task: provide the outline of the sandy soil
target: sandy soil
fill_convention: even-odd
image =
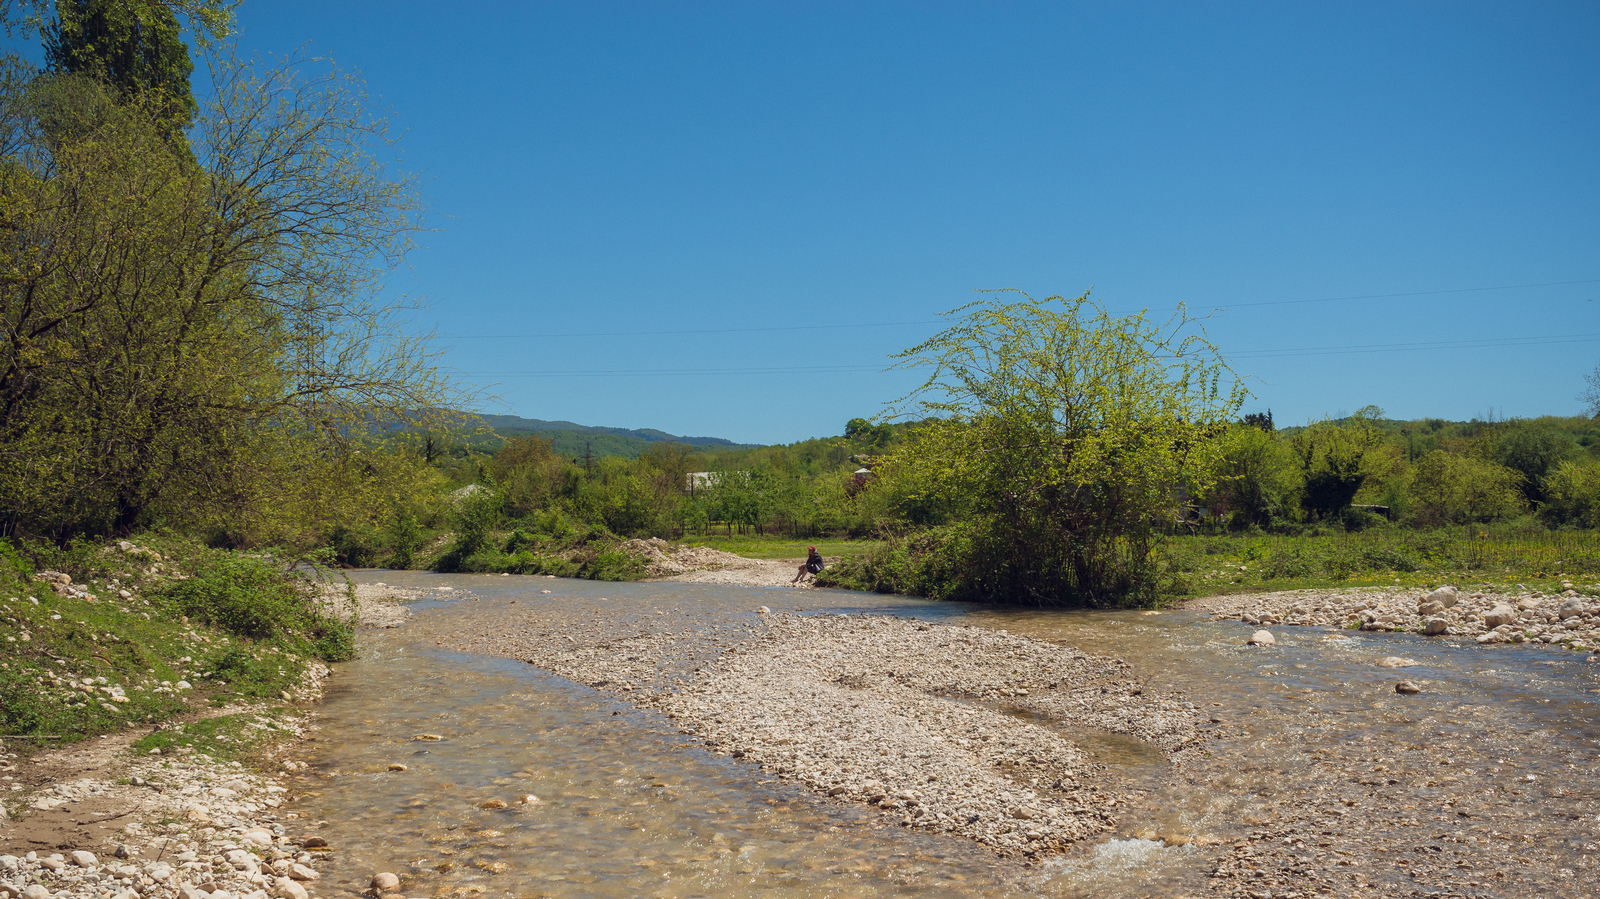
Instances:
[[[805,560],[801,558],[790,560],[755,560],[707,547],[671,546],[659,538],[629,540],[621,546],[623,550],[645,561],[650,581],[662,581],[753,586],[792,586],[796,588],[809,588],[813,586],[809,575],[798,583],[794,583],[797,572]]]

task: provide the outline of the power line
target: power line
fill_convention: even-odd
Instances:
[[[1413,297],[1520,289],[1600,283],[1600,279],[1584,280],[1530,284],[1467,288],[1382,294],[1255,302],[1251,303],[1226,303],[1222,308],[1234,308],[1313,303],[1386,298]]]
[[[1293,356],[1303,356],[1424,350],[1487,348],[1546,345],[1600,341],[1600,333],[1533,337],[1509,338],[1491,338],[1450,341],[1298,348],[1277,350],[1272,349],[1244,351],[1226,354],[1226,358],[1263,358]]]
[[[1227,359],[1289,357],[1349,354],[1550,345],[1600,341],[1600,333],[1588,334],[1476,339],[1448,341],[1269,349],[1226,354]],[[472,377],[606,377],[696,375],[734,375],[870,372],[885,370],[885,365],[833,365],[829,366],[799,366],[671,369],[623,369],[469,372]]]
[[[701,375],[762,374],[847,372],[876,372],[885,370],[885,365],[840,365],[836,366],[798,366],[727,368],[588,370],[507,371],[489,372],[467,372],[473,377],[497,377],[502,376],[525,377],[553,377]]]
[[[859,323],[832,325],[792,325],[773,327],[634,331],[618,332],[591,332],[551,334],[495,335],[464,335],[442,334],[434,336],[443,339],[518,339],[523,340],[582,337],[661,336],[696,334],[740,333],[845,329],[855,329],[875,327],[893,327],[945,323],[941,320],[925,320],[927,321]]]
[[[435,334],[435,339],[458,340],[492,340],[496,339],[529,340],[604,337],[645,336],[673,336],[699,334],[726,334],[834,330],[947,324],[949,319],[854,323],[822,325],[793,325],[754,327],[554,333],[548,334]],[[1209,304],[1221,309],[1306,304],[1376,299],[1432,296],[1600,283],[1600,279],[1582,280],[1392,293],[1237,303]]]

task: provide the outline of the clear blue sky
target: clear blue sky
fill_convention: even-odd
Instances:
[[[362,72],[404,133],[404,162],[425,175],[433,228],[390,289],[429,302],[418,320],[452,336],[446,362],[502,399],[486,410],[767,443],[840,433],[847,418],[872,415],[911,385],[906,373],[883,373],[887,355],[935,332],[937,313],[973,299],[972,289],[1017,287],[1039,296],[1090,289],[1113,310],[1219,309],[1208,330],[1240,371],[1256,377],[1248,411],[1270,409],[1281,426],[1377,404],[1396,418],[1576,415],[1583,377],[1600,359],[1600,6],[1593,3],[862,3],[243,1],[237,40],[246,52],[309,49]]]

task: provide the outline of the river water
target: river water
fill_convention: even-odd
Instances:
[[[582,897],[1179,896],[1240,887],[1213,874],[1228,851],[1273,852],[1329,895],[1595,895],[1600,794],[1594,776],[1600,741],[1600,667],[1581,654],[1523,647],[1482,647],[1402,635],[1279,627],[1274,648],[1243,647],[1253,628],[1195,613],[1012,611],[847,592],[668,583],[609,584],[535,578],[367,571],[360,579],[428,589],[454,588],[453,599],[419,601],[411,624],[363,634],[360,659],[336,666],[296,790],[291,832],[322,835],[334,850],[320,861],[322,896],[360,893],[377,870],[399,873],[408,896]],[[445,651],[439,643],[452,632],[491,625],[511,601],[563,609],[668,611],[719,626],[754,617],[754,610],[885,614],[1005,629],[1124,659],[1151,685],[1180,688],[1217,736],[1208,757],[1189,770],[1172,773],[1159,752],[1131,738],[1055,724],[1107,766],[1107,777],[1133,798],[1115,831],[1047,861],[1005,860],[967,841],[882,825],[872,811],[790,787],[754,766],[710,753],[663,718],[513,660]],[[1424,685],[1419,697],[1394,693],[1400,678]],[[1418,663],[1396,671],[1376,663],[1391,655]]]

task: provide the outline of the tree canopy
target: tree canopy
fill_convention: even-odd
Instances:
[[[423,339],[405,334],[395,305],[381,297],[381,275],[404,255],[420,222],[413,177],[385,166],[385,121],[371,114],[357,81],[301,58],[268,68],[218,60],[217,79],[194,127],[193,154],[169,144],[164,99],[122,94],[94,75],[65,73],[29,79],[13,67],[0,86],[0,506],[12,516],[4,527],[52,537],[125,531],[156,511],[193,524],[281,533],[298,516],[312,529],[333,481],[354,494],[382,481],[390,461],[361,449],[362,438],[380,423],[455,405]]]
[[[172,9],[163,4],[136,3],[125,0],[57,0],[57,19],[43,27],[47,64],[54,73],[88,75],[108,85],[123,101],[138,100],[173,141],[181,140],[182,133],[192,122],[197,108],[189,81],[194,67]]]

